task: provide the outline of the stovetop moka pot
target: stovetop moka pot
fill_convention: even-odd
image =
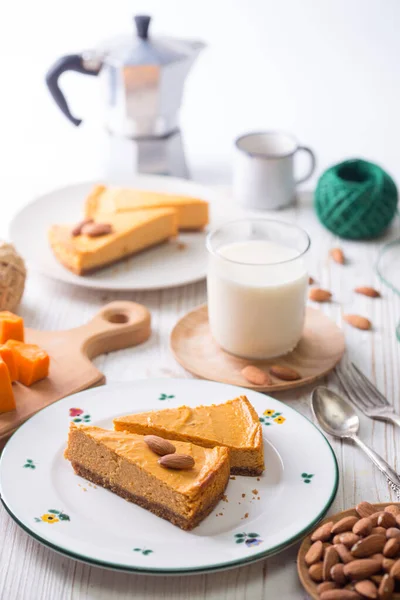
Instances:
[[[187,175],[179,127],[179,114],[186,76],[199,53],[205,46],[203,42],[164,38],[154,38],[149,35],[150,17],[145,15],[134,16],[136,35],[113,38],[97,49],[61,57],[49,70],[46,77],[46,82],[52,96],[64,115],[77,127],[82,121],[73,115],[59,86],[59,78],[66,71],[73,71],[102,78],[104,83],[105,127],[110,136],[123,140],[132,142],[136,157],[136,165],[132,165],[133,171],[149,173],[157,172],[183,176]]]

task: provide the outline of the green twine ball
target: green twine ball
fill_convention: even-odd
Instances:
[[[375,164],[359,159],[352,159],[340,163],[326,170],[319,179],[315,193],[315,209],[320,220],[325,227],[342,238],[357,239],[377,237],[386,229],[391,222],[396,212],[398,197],[397,187],[392,179],[385,171]]]

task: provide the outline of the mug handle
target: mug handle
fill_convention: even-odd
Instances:
[[[296,185],[302,183],[310,178],[314,172],[316,165],[316,159],[315,155],[312,150],[308,147],[304,146],[299,146],[296,151],[304,151],[310,156],[311,162],[310,168],[307,174],[296,181]]]

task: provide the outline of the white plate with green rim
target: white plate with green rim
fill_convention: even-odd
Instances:
[[[18,429],[6,445],[0,461],[0,487],[2,500],[11,517],[26,531],[43,544],[72,558],[99,566],[125,571],[154,574],[180,574],[221,570],[250,563],[281,551],[303,537],[324,515],[334,499],[338,485],[338,470],[335,456],[327,440],[313,424],[292,408],[266,395],[234,386],[188,379],[155,379],[113,384],[84,391],[54,403],[35,415]],[[191,406],[224,402],[241,394],[246,394],[259,415],[263,427],[266,470],[261,477],[237,477],[230,480],[226,491],[227,501],[221,501],[214,511],[193,531],[185,532],[166,521],[102,488],[75,475],[70,464],[63,456],[70,422],[87,423],[111,429],[114,416],[166,407]]]

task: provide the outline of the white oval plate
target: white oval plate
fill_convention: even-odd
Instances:
[[[69,271],[56,260],[48,243],[47,233],[51,224],[79,222],[82,218],[84,200],[96,182],[87,182],[61,188],[40,196],[26,206],[14,217],[9,230],[9,237],[31,268],[55,280],[90,288],[127,291],[161,289],[192,283],[205,278],[207,258],[205,244],[206,231],[186,233],[180,233],[178,240],[171,241],[145,251],[93,274],[85,276],[78,276]],[[211,189],[189,181],[161,176],[138,176],[130,183],[131,187],[198,197],[210,202],[215,194]],[[211,222],[216,222],[215,211],[211,205]],[[185,245],[183,249],[178,243]]]
[[[321,519],[333,501],[338,485],[337,463],[331,447],[325,438],[311,422],[290,407],[268,396],[241,388],[212,382],[180,379],[158,379],[112,384],[82,392],[59,401],[39,412],[17,430],[5,447],[0,461],[0,487],[2,500],[9,513],[22,528],[45,545],[73,558],[103,567],[144,573],[179,574],[219,570],[248,563],[276,553],[300,539]],[[70,420],[112,429],[112,419],[117,415],[185,404],[190,406],[223,402],[241,394],[246,394],[260,416],[263,423],[266,471],[260,478],[238,476],[230,480],[226,491],[227,501],[221,501],[214,511],[193,531],[185,532],[147,511],[75,475],[69,462],[63,457]]]

